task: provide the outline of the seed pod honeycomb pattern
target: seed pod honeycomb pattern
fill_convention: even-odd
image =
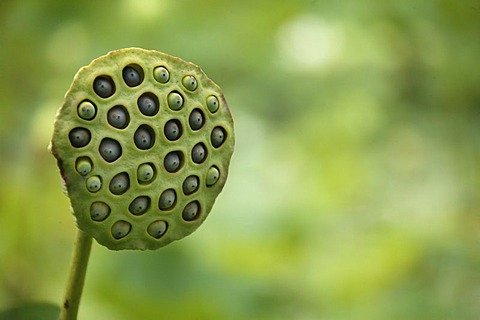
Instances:
[[[224,187],[234,146],[234,133],[233,120],[222,91],[198,66],[175,57],[156,51],[132,48],[113,51],[93,61],[77,73],[56,118],[50,149],[56,158],[78,228],[94,237],[99,243],[113,250],[132,249],[157,249],[192,233],[203,223],[212,208],[217,197]]]

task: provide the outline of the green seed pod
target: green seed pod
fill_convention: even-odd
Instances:
[[[190,91],[194,91],[197,87],[197,81],[195,77],[191,75],[187,75],[182,79],[182,83],[185,88]]]
[[[169,81],[170,77],[169,71],[164,67],[162,66],[158,67],[157,66],[154,70],[154,79],[159,82],[162,83],[166,83]]]
[[[91,207],[90,208],[90,216],[92,220],[97,221],[103,221],[107,218],[110,213],[111,209],[110,208],[106,203],[97,201],[97,202],[92,203]]]
[[[95,117],[96,113],[96,108],[94,104],[92,102],[88,101],[83,101],[79,104],[77,112],[80,118],[87,120],[91,120]]]
[[[210,112],[214,113],[218,110],[219,106],[218,98],[215,96],[212,95],[208,97],[206,101],[208,109],[210,110]]]
[[[168,226],[166,222],[161,220],[158,220],[153,222],[148,226],[147,230],[148,234],[154,238],[157,239],[161,238],[165,233],[167,229]]]
[[[182,213],[182,218],[186,221],[192,221],[196,219],[200,213],[200,205],[198,201],[192,201],[194,202],[190,202],[184,209]]]
[[[176,194],[175,190],[171,189],[166,189],[161,195],[159,201],[159,208],[162,210],[168,210],[172,208],[175,205],[176,201]]]
[[[189,195],[197,191],[198,190],[199,182],[199,178],[196,176],[193,175],[186,178],[183,183],[182,188],[185,195]]]
[[[92,170],[92,161],[87,157],[83,157],[76,160],[76,169],[79,174],[83,176],[85,176],[89,174]]]
[[[120,239],[123,238],[128,235],[131,229],[131,225],[130,223],[126,221],[121,220],[116,222],[112,225],[111,232],[112,236],[116,239]]]
[[[203,126],[204,122],[204,116],[201,110],[199,109],[194,109],[191,113],[189,117],[189,123],[192,130],[198,130]]]
[[[207,156],[207,150],[204,144],[202,143],[197,143],[192,150],[192,154],[191,154],[193,162],[200,164],[204,161]]]
[[[96,94],[102,98],[107,98],[111,96],[115,93],[115,87],[114,83],[110,77],[106,76],[100,76],[95,79],[93,84],[93,88]]]
[[[107,120],[110,125],[114,127],[119,129],[123,129],[127,127],[129,123],[130,120],[128,112],[124,106],[118,105],[110,109],[107,114]]]
[[[184,100],[181,94],[175,91],[168,94],[168,106],[173,110],[179,110],[182,108]]]
[[[196,65],[160,52],[135,48],[114,51],[93,61],[77,73],[56,118],[51,146],[51,151],[56,158],[78,228],[96,239],[98,243],[114,250],[134,249],[139,250],[154,250],[191,234],[205,221],[226,181],[235,141],[233,120],[222,90]]]
[[[100,144],[99,151],[104,160],[108,162],[113,162],[117,160],[122,154],[122,150],[121,146],[118,141],[108,138],[104,138]]]
[[[148,163],[144,163],[139,166],[137,170],[137,178],[140,183],[147,183],[151,181],[154,178],[155,174],[155,170],[152,164]]]
[[[130,180],[128,175],[125,171],[114,176],[111,181],[109,187],[110,192],[116,195],[120,195],[123,194],[129,189],[130,185]]]
[[[89,144],[89,143],[91,139],[91,135],[89,131],[87,129],[83,128],[74,128],[74,129],[70,131],[69,138],[70,142],[73,147],[79,148],[84,147]]]
[[[143,214],[149,209],[150,205],[150,198],[146,196],[139,196],[133,200],[129,207],[129,211],[133,214],[138,216]]]
[[[86,181],[86,187],[90,192],[95,193],[99,191],[102,186],[102,181],[100,177],[98,176],[91,176],[93,177],[89,177]]]
[[[171,141],[173,141],[178,140],[182,133],[182,129],[181,125],[179,121],[175,119],[173,119],[168,121],[165,125],[164,129],[164,133],[167,139]]]
[[[206,180],[206,184],[208,187],[212,186],[217,182],[220,177],[220,174],[219,169],[213,166],[208,170]]]

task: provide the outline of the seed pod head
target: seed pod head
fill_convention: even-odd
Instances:
[[[221,89],[196,65],[163,53],[135,48],[114,51],[95,60],[77,73],[56,118],[53,137],[50,148],[57,161],[78,227],[95,238],[101,244],[111,249],[156,249],[189,235],[201,225],[211,210],[218,195],[224,187],[234,146],[234,131],[232,118]]]

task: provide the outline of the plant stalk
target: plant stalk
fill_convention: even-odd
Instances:
[[[76,236],[74,244],[74,249],[71,262],[70,269],[66,285],[60,313],[60,320],[76,320],[85,279],[87,267],[92,245],[92,237],[77,228]]]

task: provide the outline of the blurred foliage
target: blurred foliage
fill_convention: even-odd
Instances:
[[[480,313],[480,89],[480,3],[476,0],[374,1],[292,0],[286,1],[156,0],[88,1],[0,1],[0,173],[3,178],[0,187],[0,310],[25,301],[61,301],[74,235],[74,226],[53,157],[47,152],[54,116],[78,68],[111,50],[131,46],[160,50],[197,63],[223,88],[236,121],[237,145],[228,182],[206,223],[190,237],[155,252],[113,252],[94,244],[79,319],[374,319],[476,319]]]

